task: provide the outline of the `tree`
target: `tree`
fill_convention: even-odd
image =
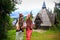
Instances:
[[[13,9],[14,11],[14,2],[11,1],[13,0],[0,0],[0,40],[6,40],[4,39],[8,37],[7,36],[6,32],[7,34],[7,29],[5,28],[9,27],[9,22],[10,18],[9,14],[10,14]]]
[[[60,3],[56,3],[55,1],[55,5],[54,12],[57,13],[57,20],[60,21]]]
[[[54,12],[57,13],[57,20],[60,21],[60,10],[58,8],[54,8]]]
[[[56,26],[55,30],[56,29],[60,30],[60,10],[59,9],[55,7],[54,10],[55,13],[57,13],[56,21],[57,19],[56,23],[57,22],[55,26]]]
[[[31,16],[31,20],[33,17],[33,15],[31,10],[30,14]]]

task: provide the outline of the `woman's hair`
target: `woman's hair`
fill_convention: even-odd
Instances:
[[[18,19],[17,19],[15,24],[15,26],[18,21]]]

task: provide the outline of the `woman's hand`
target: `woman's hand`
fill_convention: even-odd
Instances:
[[[25,26],[20,27],[23,29],[24,27]]]
[[[31,28],[34,28],[35,26],[35,24],[33,24],[32,23]]]

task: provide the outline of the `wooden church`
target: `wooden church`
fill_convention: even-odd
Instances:
[[[54,13],[53,13],[46,8],[45,2],[43,2],[43,5],[41,10],[39,11],[34,19],[34,20],[38,20],[35,18],[39,17],[42,21],[42,23],[38,25],[43,26],[52,26],[54,24],[55,20],[55,18],[56,14]],[[40,22],[40,21],[39,20],[39,22]],[[36,25],[36,22],[35,23]]]

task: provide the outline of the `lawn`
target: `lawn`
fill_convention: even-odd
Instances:
[[[49,31],[47,31],[43,33],[36,32],[32,32],[31,40],[60,40],[60,32],[58,31],[59,32],[51,31],[47,30]],[[16,35],[15,37],[16,34],[16,31],[14,30],[9,30],[8,33],[8,39],[6,40],[15,40]],[[25,30],[24,35],[24,40],[26,40],[26,34],[25,36],[26,32]]]

